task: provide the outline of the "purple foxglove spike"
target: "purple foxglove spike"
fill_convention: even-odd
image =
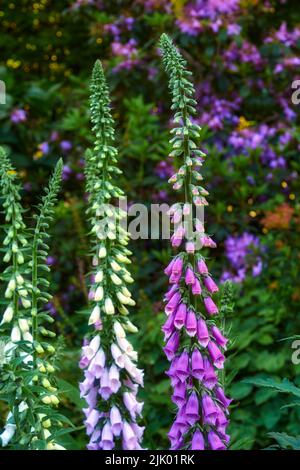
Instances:
[[[212,341],[210,341],[207,347],[209,353],[215,367],[219,369],[222,369],[224,366],[225,357],[219,349],[217,345]]]
[[[222,403],[225,408],[228,408],[232,401],[232,400],[226,397],[224,391],[221,387],[217,387],[216,390],[216,396],[218,400]]]
[[[113,393],[117,393],[121,386],[121,383],[119,379],[119,370],[115,364],[112,364],[112,365],[109,370],[108,376],[109,382],[109,386],[111,389]]]
[[[176,274],[181,276],[183,267],[183,259],[180,257],[176,257],[174,263],[172,267],[172,273],[176,275]]]
[[[199,350],[198,349],[194,349],[191,360],[191,370],[193,377],[198,378],[196,379],[202,380],[204,376],[205,371],[204,366],[204,362],[201,354]]]
[[[189,398],[186,405],[186,409],[185,413],[188,423],[191,425],[195,424],[199,419],[199,403],[198,398],[196,392],[192,392],[192,393]]]
[[[197,333],[197,321],[196,316],[193,310],[188,310],[187,314],[186,319],[185,325],[187,334],[191,337],[194,337]]]
[[[183,406],[186,401],[186,384],[181,382],[179,382],[179,383],[175,385],[174,390],[172,397],[172,401],[179,407]]]
[[[176,377],[178,377],[181,382],[184,382],[186,380],[189,375],[189,357],[187,351],[184,351],[180,356],[176,365]]]
[[[169,339],[166,345],[163,349],[169,361],[173,359],[173,357],[174,357],[179,345],[179,333],[177,332],[175,332]]]
[[[171,260],[171,261],[165,269],[164,272],[167,276],[170,276],[172,272],[172,268],[174,264],[175,260],[175,258]]]
[[[99,392],[101,396],[104,400],[108,400],[109,398],[113,392],[111,388],[109,377],[109,374],[106,368],[103,372],[103,373],[100,380],[100,387]]]
[[[123,448],[126,450],[134,450],[137,444],[137,439],[135,434],[134,431],[130,425],[130,424],[125,421],[123,425],[123,430],[122,434],[123,436]]]
[[[176,292],[165,306],[165,313],[168,315],[174,312],[178,305],[181,299],[181,296],[179,292]]]
[[[225,338],[217,326],[213,326],[211,330],[213,336],[219,346],[223,347],[223,349],[226,349],[226,347],[228,340],[226,337]]]
[[[190,267],[188,267],[185,274],[185,281],[186,285],[193,285],[195,282],[195,275],[193,271]]]
[[[205,322],[203,319],[198,319],[197,326],[197,335],[199,342],[201,346],[206,347],[208,344],[210,340],[210,339],[206,323]]]
[[[202,291],[201,285],[198,279],[196,278],[195,277],[195,281],[193,285],[192,286],[192,294],[195,295],[200,295]]]
[[[99,420],[100,414],[97,409],[93,409],[89,414],[86,420],[85,419],[86,432],[88,436],[92,434]]]
[[[178,306],[178,307],[175,314],[174,325],[177,329],[182,329],[185,324],[187,312],[187,309],[186,304],[182,303]]]
[[[226,450],[226,447],[219,437],[214,431],[210,431],[208,434],[208,441],[209,445],[212,450]]]
[[[203,436],[201,432],[198,429],[194,432],[191,444],[191,450],[204,450],[205,448],[205,444]]]
[[[170,315],[169,315],[165,323],[162,328],[162,330],[165,334],[165,335],[164,339],[167,340],[171,335],[174,331],[174,326],[175,312],[174,312]]]
[[[208,274],[208,269],[206,264],[204,260],[202,259],[200,260],[199,260],[197,264],[198,270],[200,274]]]
[[[110,424],[108,423],[106,423],[103,428],[102,433],[100,445],[103,450],[111,450],[114,448],[114,444],[113,435]]]
[[[169,301],[171,298],[175,293],[178,289],[178,285],[177,284],[173,284],[171,288],[169,289],[165,295],[165,301]]]
[[[119,409],[115,406],[114,405],[111,409],[110,414],[110,420],[111,428],[113,435],[119,437],[121,433],[123,427],[122,418]]]
[[[203,279],[203,281],[205,286],[208,291],[213,294],[214,293],[218,292],[218,287],[211,277],[209,276],[208,276]]]
[[[202,398],[202,403],[203,415],[204,421],[206,424],[215,425],[218,414],[218,409],[216,405],[210,396],[206,394],[204,394]]]
[[[214,315],[218,313],[218,309],[214,302],[213,301],[210,297],[206,297],[205,299],[204,297],[204,303],[206,310],[209,315]]]

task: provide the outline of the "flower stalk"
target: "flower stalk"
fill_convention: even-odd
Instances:
[[[53,319],[44,310],[44,306],[51,297],[47,290],[50,282],[43,276],[43,271],[48,271],[46,260],[49,248],[44,241],[49,237],[48,230],[61,181],[62,161],[58,162],[39,206],[34,229],[27,229],[22,217],[24,211],[21,205],[20,188],[15,171],[4,150],[0,147],[0,166],[1,188],[6,224],[4,228],[6,235],[4,242],[5,250],[4,262],[10,263],[1,277],[7,282],[5,297],[8,304],[4,312],[0,326],[4,342],[3,358],[0,367],[1,382],[0,387],[0,396],[7,404],[9,411],[4,429],[0,436],[2,446],[9,446],[13,449],[64,449],[57,442],[56,436],[65,420],[55,409],[59,405],[58,390],[53,376],[56,349],[48,340],[56,335],[45,327],[44,323],[52,323]]]
[[[205,155],[198,147],[201,128],[191,119],[196,113],[196,102],[194,98],[194,88],[190,80],[191,73],[186,69],[186,62],[167,35],[163,33],[160,43],[165,69],[169,76],[169,86],[172,97],[172,109],[174,113],[174,126],[171,131],[172,157],[180,161],[180,169],[169,180],[175,190],[182,193],[182,201],[172,206],[170,213],[174,227],[174,233],[171,238],[171,244],[178,251],[164,272],[169,276],[170,287],[165,296],[165,312],[168,317],[163,327],[166,343],[164,351],[171,365],[167,373],[170,377],[173,389],[172,400],[177,408],[176,417],[168,435],[173,449],[210,450],[225,450],[229,442],[229,437],[225,430],[228,424],[228,408],[230,401],[225,395],[220,383],[222,379],[220,372],[224,366],[224,352],[226,348],[227,340],[217,325],[218,307],[212,298],[219,289],[210,275],[204,256],[199,252],[202,247],[214,248],[216,244],[205,232],[203,220],[199,213],[208,204],[206,198],[208,192],[198,183],[203,179],[199,170],[203,163]],[[184,243],[184,250],[180,252],[180,247]]]
[[[89,294],[90,305],[88,322],[92,329],[84,343],[80,365],[84,372],[85,379],[80,385],[81,394],[88,406],[84,409],[86,432],[90,439],[87,449],[94,450],[110,450],[114,448],[129,450],[135,450],[140,448],[144,428],[136,424],[144,405],[137,400],[138,387],[143,385],[143,371],[136,367],[137,353],[128,340],[126,332],[134,333],[138,330],[127,318],[129,312],[128,307],[136,305],[126,284],[134,282],[127,267],[131,262],[129,258],[131,254],[127,247],[129,236],[121,221],[127,214],[122,208],[112,204],[115,199],[124,197],[123,191],[116,185],[116,180],[121,171],[117,166],[117,150],[113,144],[114,138],[114,122],[111,114],[108,88],[101,63],[97,61],[94,67],[90,86],[91,94],[90,102],[92,127],[95,137],[94,147],[86,152],[86,187],[89,198],[87,213],[90,221],[92,244],[92,281]]]

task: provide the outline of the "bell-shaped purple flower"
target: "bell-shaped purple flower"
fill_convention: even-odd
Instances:
[[[181,277],[183,266],[183,259],[181,257],[177,257],[176,259],[175,257],[174,263],[172,267],[172,273],[175,274],[180,275]]]
[[[191,450],[204,450],[205,448],[205,444],[203,436],[200,430],[198,429],[194,432],[193,437],[191,443]]]
[[[211,425],[215,425],[218,414],[218,409],[216,405],[210,396],[206,394],[204,394],[202,398],[202,405],[204,422],[207,424]]]
[[[186,406],[185,414],[188,422],[191,425],[195,424],[199,418],[199,403],[198,398],[196,392],[193,391],[188,400]]]
[[[193,285],[195,281],[196,278],[194,273],[192,269],[189,266],[186,270],[185,277],[185,281],[186,285]]]
[[[176,365],[176,370],[175,374],[179,379],[182,383],[186,380],[189,375],[189,357],[187,351],[184,351],[180,356]]]
[[[165,307],[165,313],[168,315],[174,312],[176,309],[181,299],[181,296],[179,292],[177,291],[171,298],[168,302]]]
[[[92,409],[87,417],[86,421],[85,419],[86,432],[88,436],[92,434],[99,420],[100,414],[98,410],[94,409]]]
[[[172,397],[172,401],[179,407],[183,406],[186,401],[186,383],[184,382],[179,382],[175,385]]]
[[[162,328],[162,330],[164,333],[165,334],[164,339],[167,340],[171,335],[174,331],[174,326],[175,312],[174,312],[168,316],[167,319]]]
[[[199,318],[197,324],[197,335],[199,342],[201,346],[206,347],[208,344],[210,340],[208,329],[206,323],[203,319]]]
[[[198,278],[195,277],[195,281],[192,286],[192,294],[195,295],[200,295],[202,291],[201,285],[198,279]]]
[[[213,367],[208,358],[205,357],[203,360],[204,366],[204,375],[202,381],[204,386],[210,390],[212,390],[215,386],[218,380],[215,372]]]
[[[223,368],[224,366],[225,357],[224,356],[217,346],[213,341],[210,341],[207,347],[209,353],[215,367],[219,369]]]
[[[226,397],[224,391],[221,387],[216,387],[215,394],[216,392],[216,396],[221,403],[222,403],[225,408],[228,408],[232,400]]]
[[[104,450],[112,450],[114,447],[114,441],[110,423],[106,423],[103,428],[102,432],[100,445],[103,451]]]
[[[200,274],[208,274],[208,269],[206,264],[204,260],[202,259],[200,260],[199,260],[197,264],[198,270]]]
[[[226,447],[217,434],[213,431],[209,431],[208,436],[208,442],[211,449],[212,450],[226,450]]]
[[[185,303],[181,303],[178,307],[176,311],[174,321],[174,326],[178,329],[182,329],[185,324],[187,312],[187,308]]]
[[[187,334],[191,337],[194,337],[197,333],[197,321],[196,316],[193,310],[188,310],[186,317],[185,325]]]
[[[115,405],[111,408],[110,413],[110,419],[111,429],[114,436],[120,436],[123,426],[122,418],[120,412],[118,408]]]
[[[172,360],[178,348],[179,344],[179,334],[176,330],[169,339],[166,345],[163,349],[168,359],[168,360]]]
[[[103,372],[103,373],[100,380],[100,387],[99,392],[101,396],[104,400],[108,400],[108,399],[111,395],[113,392],[111,388],[111,384],[109,378],[109,373],[107,369],[106,368]]]
[[[112,365],[109,370],[108,376],[109,380],[109,385],[113,393],[117,393],[121,386],[121,383],[119,377],[119,370],[115,364],[112,364]]]
[[[219,291],[218,287],[211,277],[209,276],[205,277],[204,277],[203,281],[206,288],[210,293],[215,293]]]
[[[218,327],[214,326],[211,329],[212,334],[214,338],[216,341],[216,343],[224,349],[226,349],[226,344],[227,346],[228,339],[224,337],[224,336],[221,332]]]
[[[122,433],[123,439],[123,448],[126,450],[133,450],[136,448],[137,444],[137,438],[135,433],[129,423],[125,421],[123,424],[123,429]]]
[[[194,349],[191,360],[191,372],[193,376],[194,377],[200,380],[202,380],[204,376],[205,371],[204,368],[204,364],[202,356],[199,350],[198,349]]]
[[[218,313],[218,309],[217,307],[211,298],[212,297],[207,297],[205,298],[204,299],[204,303],[206,310],[209,315],[214,315]]]

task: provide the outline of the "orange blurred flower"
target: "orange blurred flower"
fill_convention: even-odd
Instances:
[[[290,223],[295,211],[288,203],[283,203],[277,207],[274,211],[266,211],[266,215],[261,221],[263,226],[268,229],[289,229]]]

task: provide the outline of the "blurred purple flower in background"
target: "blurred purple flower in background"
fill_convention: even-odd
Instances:
[[[242,282],[245,278],[248,272],[251,271],[253,277],[259,276],[261,274],[263,266],[261,258],[258,253],[262,251],[258,237],[245,231],[241,236],[229,236],[225,241],[225,254],[231,265],[233,271],[224,271],[221,280],[223,282],[230,280],[234,282]]]
[[[10,117],[11,122],[12,122],[15,124],[26,121],[27,117],[27,114],[25,110],[20,108],[19,109],[15,109],[11,112]]]

